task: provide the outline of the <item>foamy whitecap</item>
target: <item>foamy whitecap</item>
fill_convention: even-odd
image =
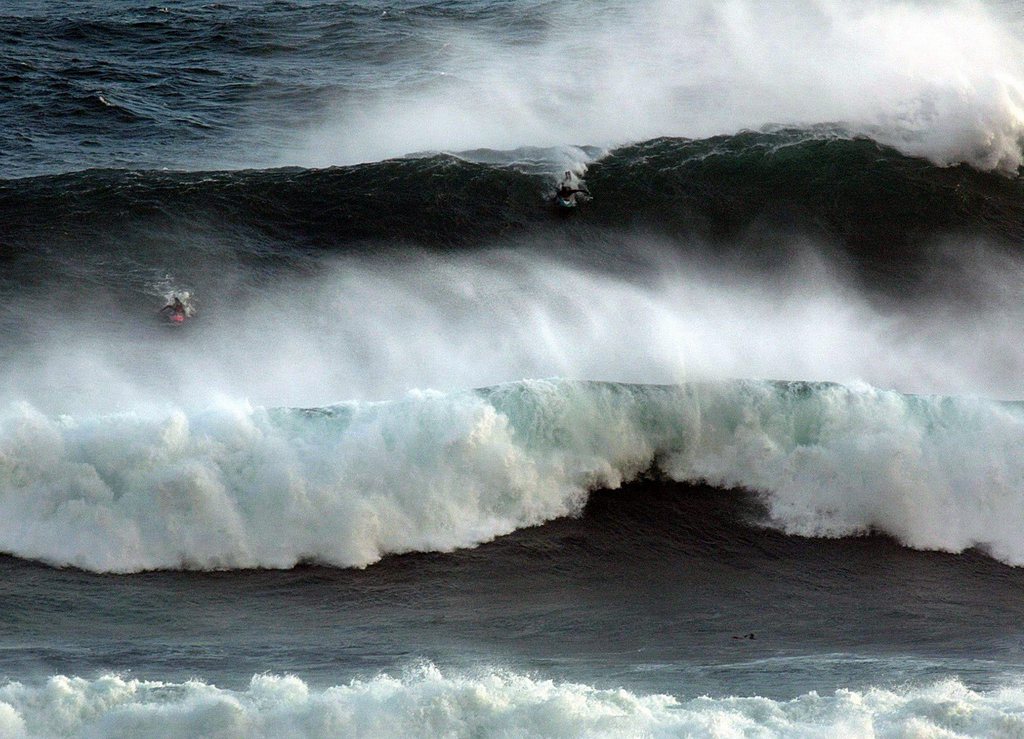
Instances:
[[[873,388],[809,383],[735,382],[656,386],[560,381],[529,381],[455,394],[417,393],[390,403],[351,403],[305,411],[225,404],[202,413],[124,414],[84,418],[47,418],[26,405],[9,411],[0,422],[0,550],[20,556],[97,571],[128,572],[151,569],[286,568],[307,560],[342,566],[366,566],[391,553],[450,550],[477,545],[520,528],[580,512],[591,489],[618,487],[652,468],[673,479],[762,492],[774,525],[800,536],[838,536],[883,530],[911,547],[957,552],[980,545],[1007,563],[1024,564],[1024,541],[1016,524],[1024,499],[1024,411],[1017,405],[967,399],[909,396]]]
[[[603,690],[579,683],[558,683],[509,672],[489,672],[470,676],[445,674],[428,664],[399,678],[387,676],[316,690],[294,676],[255,675],[245,690],[225,690],[198,680],[179,684],[128,679],[111,675],[92,680],[56,675],[40,686],[12,682],[0,687],[0,734],[12,738],[81,736],[124,737],[312,737],[335,736],[386,737],[619,737],[623,736],[696,737],[702,736],[813,737],[913,736],[1012,737],[1024,732],[1024,692],[1018,686],[978,692],[953,679],[924,686],[899,689],[839,690],[832,694],[809,693],[786,702],[754,697],[678,699],[667,695],[637,695],[624,689]]]

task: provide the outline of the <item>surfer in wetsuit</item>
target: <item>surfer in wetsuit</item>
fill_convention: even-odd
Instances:
[[[179,297],[175,296],[172,302],[162,308],[160,312],[163,313],[169,311],[172,319],[176,321],[183,321],[186,316],[186,308]]]
[[[559,199],[568,203],[573,203],[575,200],[575,194],[580,193],[589,194],[585,188],[577,188],[573,186],[574,182],[574,178],[571,171],[566,171],[565,176],[558,189],[556,195]]]

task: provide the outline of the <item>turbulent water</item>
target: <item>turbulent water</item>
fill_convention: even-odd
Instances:
[[[13,0],[0,11],[0,736],[1019,736],[1024,730],[1024,231],[1024,16],[1013,2],[669,1],[609,2],[174,2]],[[552,195],[567,169],[590,190],[574,209],[556,209]],[[177,296],[188,308],[180,324],[161,309]]]

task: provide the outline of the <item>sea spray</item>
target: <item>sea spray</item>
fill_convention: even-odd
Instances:
[[[321,166],[378,160],[415,151],[570,144],[613,145],[665,135],[704,137],[772,124],[799,125],[840,122],[851,135],[866,135],[941,165],[962,162],[1011,174],[1023,163],[1019,141],[1024,130],[1024,79],[1020,39],[999,14],[978,3],[867,2],[852,5],[834,0],[801,0],[781,6],[744,0],[734,2],[647,0],[607,7],[600,12],[567,4],[544,6],[544,33],[522,37],[508,30],[519,26],[513,18],[490,32],[439,21],[428,25],[440,57],[415,87],[396,83],[370,95],[346,95],[325,122],[309,125],[306,144],[281,155],[281,163]],[[534,17],[536,6],[523,11]]]

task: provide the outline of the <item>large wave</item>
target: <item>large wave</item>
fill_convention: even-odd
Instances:
[[[838,122],[853,134],[864,134],[940,165],[964,162],[982,169],[1015,172],[1022,162],[1020,139],[1024,129],[1024,70],[1011,9],[1003,13],[977,2],[870,2],[853,5],[835,0],[801,0],[781,6],[745,0],[732,2],[649,0],[627,3],[604,3],[597,13],[590,5],[529,3],[488,25],[481,17],[471,30],[454,18],[430,18],[430,11],[414,18],[422,40],[431,51],[429,64],[412,85],[399,80],[374,94],[346,95],[324,124],[312,125],[304,145],[282,154],[282,163],[319,166],[375,160],[416,151],[578,143],[613,145],[665,135],[703,137],[771,124],[798,125]]]
[[[676,699],[666,695],[637,695],[624,689],[600,689],[577,683],[558,683],[515,673],[497,671],[473,675],[447,675],[428,664],[397,678],[386,675],[319,690],[292,676],[257,675],[244,690],[228,690],[197,680],[179,684],[139,680],[110,675],[93,680],[56,675],[41,686],[10,682],[0,687],[0,733],[13,738],[79,736],[126,737],[160,736],[279,737],[361,736],[454,737],[756,736],[760,737],[903,736],[1011,737],[1024,730],[1024,695],[1018,686],[976,692],[954,678],[919,687],[840,689],[831,694],[808,693],[786,702],[754,697]]]
[[[733,244],[760,228],[774,226],[761,249],[777,242],[780,234],[802,233],[844,245],[863,258],[871,270],[904,269],[915,262],[915,248],[951,234],[976,235],[1016,245],[1024,236],[1021,180],[984,174],[966,167],[943,168],[906,156],[869,138],[851,138],[831,127],[741,133],[707,139],[656,139],[614,149],[589,167],[586,176],[595,200],[567,223],[547,207],[559,161],[527,161],[536,151],[480,151],[402,159],[323,170],[292,169],[195,173],[100,170],[0,182],[0,236],[8,262],[96,252],[131,260],[180,259],[181,249],[208,250],[210,241],[226,243],[251,258],[303,248],[323,251],[410,244],[443,249],[473,247],[514,236],[572,238],[610,228],[643,230]]]
[[[412,394],[397,402],[344,404],[305,411],[224,405],[203,413],[125,414],[86,418],[48,418],[23,405],[0,420],[0,549],[19,556],[98,571],[123,572],[167,568],[287,568],[305,560],[358,568],[394,552],[454,550],[582,510],[590,490],[615,487],[646,473],[762,492],[772,526],[804,536],[840,536],[884,531],[909,546],[954,552],[980,546],[1007,563],[1024,564],[1024,541],[1016,524],[1024,490],[1024,413],[1018,405],[967,399],[909,396],[871,388],[823,384],[742,381],[674,386],[644,386],[563,381],[524,381],[472,392]]]
[[[978,168],[1012,173],[1020,166],[1024,77],[1019,13],[1012,2],[877,0],[852,5],[838,0],[798,0],[781,6],[751,0],[678,2],[659,0],[550,3],[534,0],[520,3],[398,3],[384,9],[358,4],[278,3],[255,19],[233,4],[110,9],[101,3],[54,6],[0,18],[0,58],[8,59],[2,80],[8,103],[0,113],[5,130],[14,131],[0,157],[4,175],[109,166],[157,168],[323,166],[373,161],[413,152],[590,144],[607,147],[663,136],[707,137],[772,124],[799,126],[832,123],[942,165],[965,162]],[[55,40],[76,50],[71,67],[50,53]]]

